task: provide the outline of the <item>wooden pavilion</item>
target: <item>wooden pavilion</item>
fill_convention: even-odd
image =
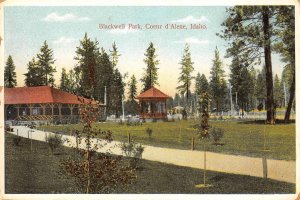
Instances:
[[[81,97],[75,95],[52,87],[46,86],[39,86],[35,87],[27,87],[5,88],[4,91],[4,115],[5,120],[30,121],[42,121],[56,123],[74,123],[78,122],[80,118],[79,113],[79,108],[83,103],[78,99],[81,98],[85,102],[91,101],[91,100]]]
[[[169,96],[165,94],[156,88],[155,87],[151,87],[151,88],[142,93],[135,98],[139,100],[139,111],[140,118],[144,120],[147,119],[147,120],[166,119],[167,117],[167,109],[166,102],[169,97]]]

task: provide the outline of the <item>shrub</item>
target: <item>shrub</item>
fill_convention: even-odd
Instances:
[[[52,155],[55,149],[56,149],[63,144],[64,140],[63,142],[62,137],[61,135],[53,134],[55,135],[50,135],[46,138],[46,142],[47,142],[50,148]]]
[[[20,140],[21,142],[21,137],[19,136],[17,136],[13,138],[13,142],[15,146],[19,146]]]
[[[153,131],[152,129],[148,127],[146,130],[146,134],[150,137],[148,138],[151,138]]]
[[[128,156],[129,162],[129,166],[132,168],[137,169],[138,167],[139,162],[142,157],[143,151],[144,153],[144,148],[141,144],[137,144],[133,142],[129,143],[122,143],[121,145],[121,149],[123,153],[127,158]]]
[[[263,103],[260,103],[257,107],[257,108],[259,111],[263,110]]]
[[[211,130],[210,136],[211,135],[214,141],[214,144],[219,144],[220,139],[224,136],[224,130],[220,128],[216,128],[214,126]]]

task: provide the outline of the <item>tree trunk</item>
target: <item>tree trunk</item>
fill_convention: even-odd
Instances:
[[[273,90],[273,80],[272,71],[271,52],[271,45],[270,38],[271,40],[270,34],[271,28],[269,22],[269,6],[265,6],[261,9],[263,9],[262,15],[263,19],[263,23],[264,41],[264,50],[266,78],[267,99],[266,105],[267,113],[267,123],[269,124],[273,124],[275,123],[274,114]]]
[[[287,109],[286,110],[285,116],[284,120],[286,123],[290,121],[290,115],[294,99],[295,93],[295,70],[293,74],[293,79],[290,89],[290,96]]]

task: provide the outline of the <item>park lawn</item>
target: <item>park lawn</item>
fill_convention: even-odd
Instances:
[[[288,183],[265,179],[241,175],[237,175],[207,171],[207,181],[212,187],[199,189],[194,186],[203,182],[203,171],[201,170],[160,163],[151,161],[141,160],[140,167],[136,172],[137,178],[132,184],[125,187],[120,187],[113,193],[148,193],[165,194],[172,193],[195,194],[264,194],[295,193],[295,184]],[[55,151],[54,155],[51,154],[46,143],[33,140],[32,144],[33,150],[30,150],[30,140],[26,138],[22,138],[19,146],[14,146],[13,141],[14,135],[6,133],[5,136],[5,194],[20,194],[39,193],[43,194],[62,193],[78,193],[78,192],[71,178],[67,178],[59,173],[59,164],[60,160],[68,157],[72,152],[71,148],[63,147]]]
[[[295,123],[286,124],[266,125],[260,122],[250,121],[230,121],[212,120],[209,122],[212,127],[216,127],[224,129],[224,137],[220,140],[221,145],[213,145],[213,140],[200,140],[194,128],[193,128],[195,124],[200,123],[196,120],[191,119],[186,121],[185,120],[172,122],[162,122],[144,123],[139,126],[128,126],[123,124],[110,122],[98,123],[94,123],[93,129],[112,130],[114,140],[125,142],[128,141],[128,134],[130,133],[131,142],[132,141],[146,145],[170,148],[187,149],[191,149],[192,139],[194,136],[195,140],[195,150],[204,150],[204,142],[210,145],[205,145],[208,151],[217,152],[228,154],[243,155],[255,157],[260,157],[265,155],[267,158],[283,160],[295,160]],[[46,131],[59,132],[65,134],[70,134],[72,129],[82,130],[82,125],[78,124],[76,125],[64,125],[42,126],[38,128]],[[146,129],[149,128],[154,130],[150,138],[146,133]]]

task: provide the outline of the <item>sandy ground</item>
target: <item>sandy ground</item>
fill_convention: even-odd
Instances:
[[[296,183],[296,165],[295,161],[288,161],[267,159],[243,156],[230,155],[210,152],[206,152],[206,169],[214,171],[246,175],[261,177],[267,176],[268,178],[285,182]],[[201,169],[204,169],[204,152],[202,151],[181,150],[177,149],[154,147],[145,145],[144,148],[143,159],[183,166]],[[53,133],[36,130],[31,131],[28,127],[20,126],[13,126],[13,133],[23,137],[30,138],[44,142],[46,137]],[[113,154],[123,155],[120,147],[121,143],[116,141],[109,143],[102,141],[96,141],[98,144],[104,147],[99,149],[99,152],[106,152],[109,148]],[[76,141],[75,137],[66,135],[62,138],[67,140],[63,145],[76,147]],[[83,143],[78,147],[84,148]]]

